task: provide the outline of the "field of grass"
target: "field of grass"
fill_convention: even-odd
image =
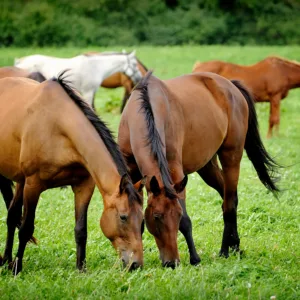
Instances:
[[[280,136],[266,141],[269,108],[268,104],[257,104],[261,133],[267,149],[278,162],[288,167],[281,170],[281,180],[280,185],[283,191],[278,201],[268,192],[259,181],[253,167],[245,154],[242,162],[239,186],[238,224],[243,255],[232,255],[227,259],[217,257],[221,243],[223,224],[220,197],[195,174],[189,176],[187,203],[187,209],[191,217],[196,248],[202,259],[201,264],[196,267],[190,266],[187,246],[181,233],[178,241],[181,260],[180,266],[174,270],[162,268],[158,255],[158,251],[153,237],[146,231],[143,236],[144,250],[144,268],[133,272],[123,270],[115,252],[110,243],[100,231],[99,220],[102,209],[102,200],[99,192],[95,191],[89,210],[88,219],[87,273],[81,274],[75,269],[76,255],[76,247],[73,233],[74,223],[74,209],[72,189],[53,189],[42,194],[37,210],[35,234],[39,241],[38,247],[29,243],[24,256],[23,271],[17,277],[13,277],[6,267],[0,267],[0,299],[104,299],[108,298],[117,299],[269,299],[274,296],[278,299],[300,299],[300,128],[300,89],[290,92],[288,97],[282,102]],[[300,61],[300,47],[293,46],[281,47],[261,47],[186,46],[182,47],[142,47],[137,49],[137,55],[149,69],[153,69],[156,76],[165,79],[190,72],[196,60],[220,59],[243,64],[255,63],[268,55],[273,54]],[[121,46],[110,49],[88,48],[0,49],[0,66],[13,65],[13,58],[36,53],[65,57],[70,57],[89,50],[122,50]],[[117,109],[108,113],[106,104],[121,99],[124,90],[108,90],[102,89],[97,94],[96,105],[97,111],[116,133],[120,116]],[[0,199],[0,252],[4,250],[6,231],[6,214],[4,202]]]

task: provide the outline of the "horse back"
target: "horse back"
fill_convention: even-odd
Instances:
[[[16,67],[10,66],[8,67],[4,67],[0,68],[0,78],[11,77],[28,77],[30,73],[25,70]]]
[[[233,138],[241,138],[247,130],[248,113],[246,101],[238,90],[233,85],[230,81],[222,77],[212,73],[203,72],[183,76],[165,81],[167,87],[173,93],[168,96],[173,97],[172,102],[177,103],[177,109],[171,109],[171,111],[177,111],[178,117],[168,119],[174,124],[168,127],[168,131],[167,138],[172,138],[172,133],[174,132],[182,136],[182,144],[173,145],[173,148],[182,148],[182,163],[186,173],[192,173],[203,167],[217,152],[221,145],[225,143],[229,135]]]

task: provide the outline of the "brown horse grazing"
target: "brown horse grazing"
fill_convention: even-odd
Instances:
[[[0,78],[11,77],[24,77],[32,79],[38,82],[42,82],[46,80],[46,78],[39,72],[34,72],[30,73],[25,70],[15,67],[11,67],[11,66],[9,67],[4,67],[0,68]]]
[[[102,87],[107,88],[115,88],[122,87],[122,85],[125,89],[125,93],[123,98],[121,107],[120,112],[122,113],[128,99],[133,88],[136,83],[133,82],[129,77],[122,73],[118,72],[106,78],[101,84]],[[138,68],[143,76],[147,73],[148,70],[146,66],[137,58],[138,66]],[[106,53],[104,52],[105,53],[94,52],[87,52],[89,53],[85,53],[85,55],[102,55]],[[118,52],[112,52],[115,54]]]
[[[132,93],[122,115],[120,124],[118,141],[121,149],[127,159],[133,181],[137,181],[146,174],[151,180],[146,183],[148,195],[148,203],[145,213],[145,219],[148,230],[154,235],[163,265],[174,268],[179,261],[179,256],[177,246],[177,235],[178,229],[182,232],[188,245],[191,264],[197,264],[201,261],[195,249],[192,233],[192,224],[186,210],[185,197],[185,188],[187,181],[187,174],[197,172],[207,184],[217,190],[223,199],[223,208],[224,230],[220,255],[228,256],[230,246],[238,251],[240,241],[237,229],[237,207],[238,203],[237,188],[241,159],[245,148],[249,158],[253,164],[262,183],[275,194],[279,191],[274,182],[274,172],[278,166],[265,150],[259,134],[256,113],[253,100],[249,92],[237,81],[232,82],[216,74],[210,73],[195,73],[164,81],[152,76],[150,72],[145,76]],[[218,167],[217,155],[221,163],[222,170]]]
[[[8,230],[5,253],[1,264],[12,261],[12,251],[15,228],[21,217],[22,206],[24,202],[24,211],[22,223],[19,233],[19,247],[13,267],[16,273],[22,270],[22,260],[26,244],[32,235],[34,230],[35,211],[40,194],[47,189],[64,185],[71,185],[75,196],[75,236],[77,247],[77,266],[80,270],[84,269],[86,253],[87,227],[87,210],[96,184],[102,195],[104,203],[104,209],[100,223],[103,232],[117,250],[124,264],[133,270],[143,264],[143,255],[141,233],[141,229],[143,218],[141,197],[134,187],[128,175],[127,168],[123,157],[109,130],[93,111],[89,105],[64,81],[61,75],[58,79],[48,80],[40,84],[26,78],[5,78],[0,80],[0,89],[1,93],[0,102],[0,119],[2,123],[0,130],[0,174],[9,179],[17,182],[15,194],[8,212],[7,222]]]
[[[270,107],[269,128],[267,136],[269,139],[272,135],[272,130],[275,125],[277,133],[279,132],[280,112],[280,101],[286,97],[290,89],[300,87],[300,64],[296,62],[281,58],[279,57],[271,56],[251,66],[245,66],[224,62],[222,61],[196,62],[193,68],[193,72],[214,72],[226,78],[242,80],[252,91],[257,102],[270,102]]]

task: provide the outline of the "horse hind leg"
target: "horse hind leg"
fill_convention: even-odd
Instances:
[[[179,203],[181,204],[183,210],[183,214],[181,219],[180,222],[179,229],[180,231],[183,235],[184,236],[188,246],[190,257],[190,264],[193,265],[197,265],[199,264],[201,260],[196,250],[192,234],[192,223],[186,209],[186,194],[185,189],[181,194],[179,199]]]
[[[277,94],[270,99],[270,108],[269,127],[267,137],[267,138],[271,138],[272,136],[273,127],[275,127],[276,132],[277,136],[279,133],[280,115],[280,107],[281,95],[279,94]]]
[[[224,194],[222,207],[223,213],[224,227],[222,243],[220,252],[220,256],[229,257],[229,247],[233,248],[234,250],[239,251],[240,239],[238,234],[237,225],[237,211],[238,201],[237,188],[239,176],[240,168],[240,162],[242,157],[243,149],[235,149],[230,148],[226,149],[222,149],[219,154],[219,156],[223,171],[224,185]]]

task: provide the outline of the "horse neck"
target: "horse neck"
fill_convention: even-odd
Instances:
[[[102,55],[96,56],[92,56],[88,57],[90,63],[94,65],[97,69],[97,73],[105,79],[106,78],[115,73],[121,72],[125,72],[126,67],[127,63],[127,55],[123,55],[119,54],[121,55],[106,55],[100,56]]]
[[[67,128],[67,136],[70,138],[75,149],[81,158],[81,162],[91,175],[102,195],[112,195],[118,190],[121,177],[119,173],[116,165],[106,147],[96,131],[88,120],[79,120],[75,122],[71,120],[63,120],[64,128]]]
[[[290,62],[285,62],[283,63],[284,73],[285,75],[288,79],[289,85],[289,89],[297,88],[300,87],[300,64],[298,64]]]

